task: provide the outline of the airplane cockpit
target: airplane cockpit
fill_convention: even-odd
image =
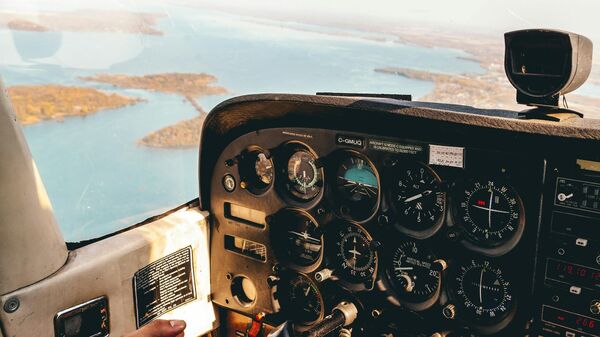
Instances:
[[[520,110],[414,100],[410,93],[320,92],[315,94],[267,93],[235,96],[218,104],[207,114],[196,137],[195,199],[98,238],[66,243],[17,115],[18,98],[4,87],[0,96],[0,182],[0,337],[19,336],[85,337],[124,336],[158,319],[180,319],[186,322],[185,336],[234,337],[514,337],[600,337],[600,119],[586,118],[587,109],[563,104],[565,95],[581,87],[593,71],[592,41],[585,36],[560,30],[528,29],[504,33],[504,71]],[[135,81],[98,74],[94,81],[135,89]],[[179,92],[190,93],[200,82],[175,78]],[[170,79],[159,80],[165,88]],[[60,179],[69,180],[68,170]]]

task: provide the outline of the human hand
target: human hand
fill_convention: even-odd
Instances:
[[[183,337],[186,325],[185,321],[181,320],[155,320],[133,332],[125,335],[122,337]]]

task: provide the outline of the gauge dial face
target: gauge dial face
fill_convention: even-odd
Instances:
[[[486,323],[491,323],[499,321],[506,317],[514,307],[515,303],[510,282],[506,280],[501,269],[487,261],[473,261],[468,265],[461,266],[456,277],[456,293],[459,301],[467,317]]]
[[[457,219],[465,229],[469,241],[484,247],[494,247],[499,246],[513,239],[517,233],[521,232],[525,222],[523,204],[518,194],[510,185],[488,181],[475,181],[468,184],[463,191],[463,197],[457,208]]]
[[[273,161],[268,157],[266,153],[261,150],[252,150],[242,154],[239,166],[240,172],[240,176],[244,184],[243,186],[249,191],[255,194],[260,194],[266,191],[268,187],[270,187],[274,179],[274,170]]]
[[[424,302],[439,294],[440,280],[440,273],[435,266],[436,256],[420,242],[409,240],[403,242],[394,250],[392,258],[392,265],[387,271],[388,277],[393,286],[396,294],[401,298],[413,303]]]
[[[336,189],[338,198],[341,204],[339,210],[340,216],[357,221],[362,221],[366,220],[372,216],[376,209],[379,201],[379,180],[374,165],[367,160],[356,155],[348,155],[339,165],[336,176]]]
[[[371,237],[359,226],[351,224],[347,224],[340,229],[337,233],[336,252],[336,256],[338,259],[339,266],[335,271],[342,276],[345,280],[351,283],[361,283],[373,278],[376,269],[377,259],[377,253],[371,247]]]
[[[322,175],[322,170],[317,168],[315,156],[306,150],[300,150],[292,154],[288,161],[287,166],[288,190],[292,196],[301,201],[308,201],[314,199],[320,192],[323,186]]]
[[[262,152],[256,156],[255,165],[254,164],[255,169],[255,173],[259,181],[266,185],[270,185],[273,181],[274,174],[273,165],[272,161]]]
[[[322,236],[315,221],[307,214],[301,211],[291,210],[284,210],[275,215],[273,220],[274,236],[273,241],[279,243],[280,252],[284,255],[283,259],[299,266],[306,267],[314,264],[320,259],[323,243]]]
[[[405,167],[399,171],[392,197],[393,204],[398,214],[399,222],[400,226],[416,231],[426,231],[433,227],[439,226],[443,220],[443,216],[446,202],[446,193],[440,190],[441,179],[434,171],[423,165],[416,163],[410,167]]]
[[[306,276],[298,273],[297,276],[289,280],[287,307],[286,310],[290,311],[295,323],[306,325],[309,325],[317,321],[323,317],[324,311],[324,305],[322,296],[316,285]]]

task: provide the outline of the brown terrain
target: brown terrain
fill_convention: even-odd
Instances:
[[[45,32],[46,31],[79,32],[83,31],[88,32],[112,32],[155,35],[161,35],[164,33],[156,27],[159,20],[164,15],[152,13],[139,13],[115,11],[93,10],[88,11],[56,12],[42,12],[34,13],[12,12],[6,11],[0,12],[0,28],[5,27],[12,30]]]
[[[199,145],[200,139],[200,135],[203,122],[206,116],[202,115],[197,117],[179,122],[173,125],[162,128],[149,134],[140,140],[138,143],[145,146],[164,148],[195,148]]]
[[[26,125],[36,123],[45,120],[61,120],[65,117],[76,116],[84,116],[95,113],[102,110],[119,108],[140,102],[139,99],[112,93],[107,93],[93,88],[89,88],[54,85],[21,85],[8,87],[8,93],[19,122]]]
[[[453,75],[432,73],[428,71],[391,67],[375,69],[375,71],[403,76],[409,78],[434,82],[434,91],[419,99],[425,101],[440,102],[469,105],[483,108],[521,110],[527,109],[527,107],[516,103],[516,91],[506,77],[504,70],[504,41],[495,37],[476,34],[470,34],[467,39],[463,34],[450,31],[439,31],[434,33],[427,29],[420,29],[414,28],[391,31],[390,33],[398,37],[398,42],[433,48],[449,48],[462,50],[471,55],[463,58],[478,62],[485,71],[483,74],[467,74]],[[583,112],[587,118],[600,118],[600,99],[579,95],[575,92],[566,95],[566,100],[569,108]],[[596,84],[600,83],[600,69],[593,69],[588,81]]]
[[[481,108],[496,109],[523,110],[528,108],[516,103],[516,91],[502,75],[489,71],[481,75],[468,74],[458,75],[437,74],[432,72],[401,68],[381,68],[374,71],[402,76],[414,79],[434,82],[434,90],[419,99],[425,101],[469,105]],[[600,118],[600,99],[574,94],[567,94],[568,107],[578,111],[585,112],[586,117],[593,118]]]
[[[218,80],[214,76],[202,73],[198,74],[167,73],[139,76],[100,74],[95,76],[82,78],[84,80],[109,84],[122,88],[133,88],[180,95],[186,99],[198,111],[199,116],[192,119],[179,122],[153,132],[140,140],[139,144],[152,147],[169,148],[185,148],[198,146],[201,128],[206,113],[197,102],[196,98],[204,96],[224,94],[228,91],[223,87],[212,85]]]

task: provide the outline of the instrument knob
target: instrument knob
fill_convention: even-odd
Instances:
[[[589,309],[592,314],[596,315],[600,314],[600,300],[596,300],[598,299],[591,301]]]
[[[445,318],[448,319],[452,320],[456,318],[456,309],[455,305],[451,304],[448,304],[443,308],[442,313]]]

